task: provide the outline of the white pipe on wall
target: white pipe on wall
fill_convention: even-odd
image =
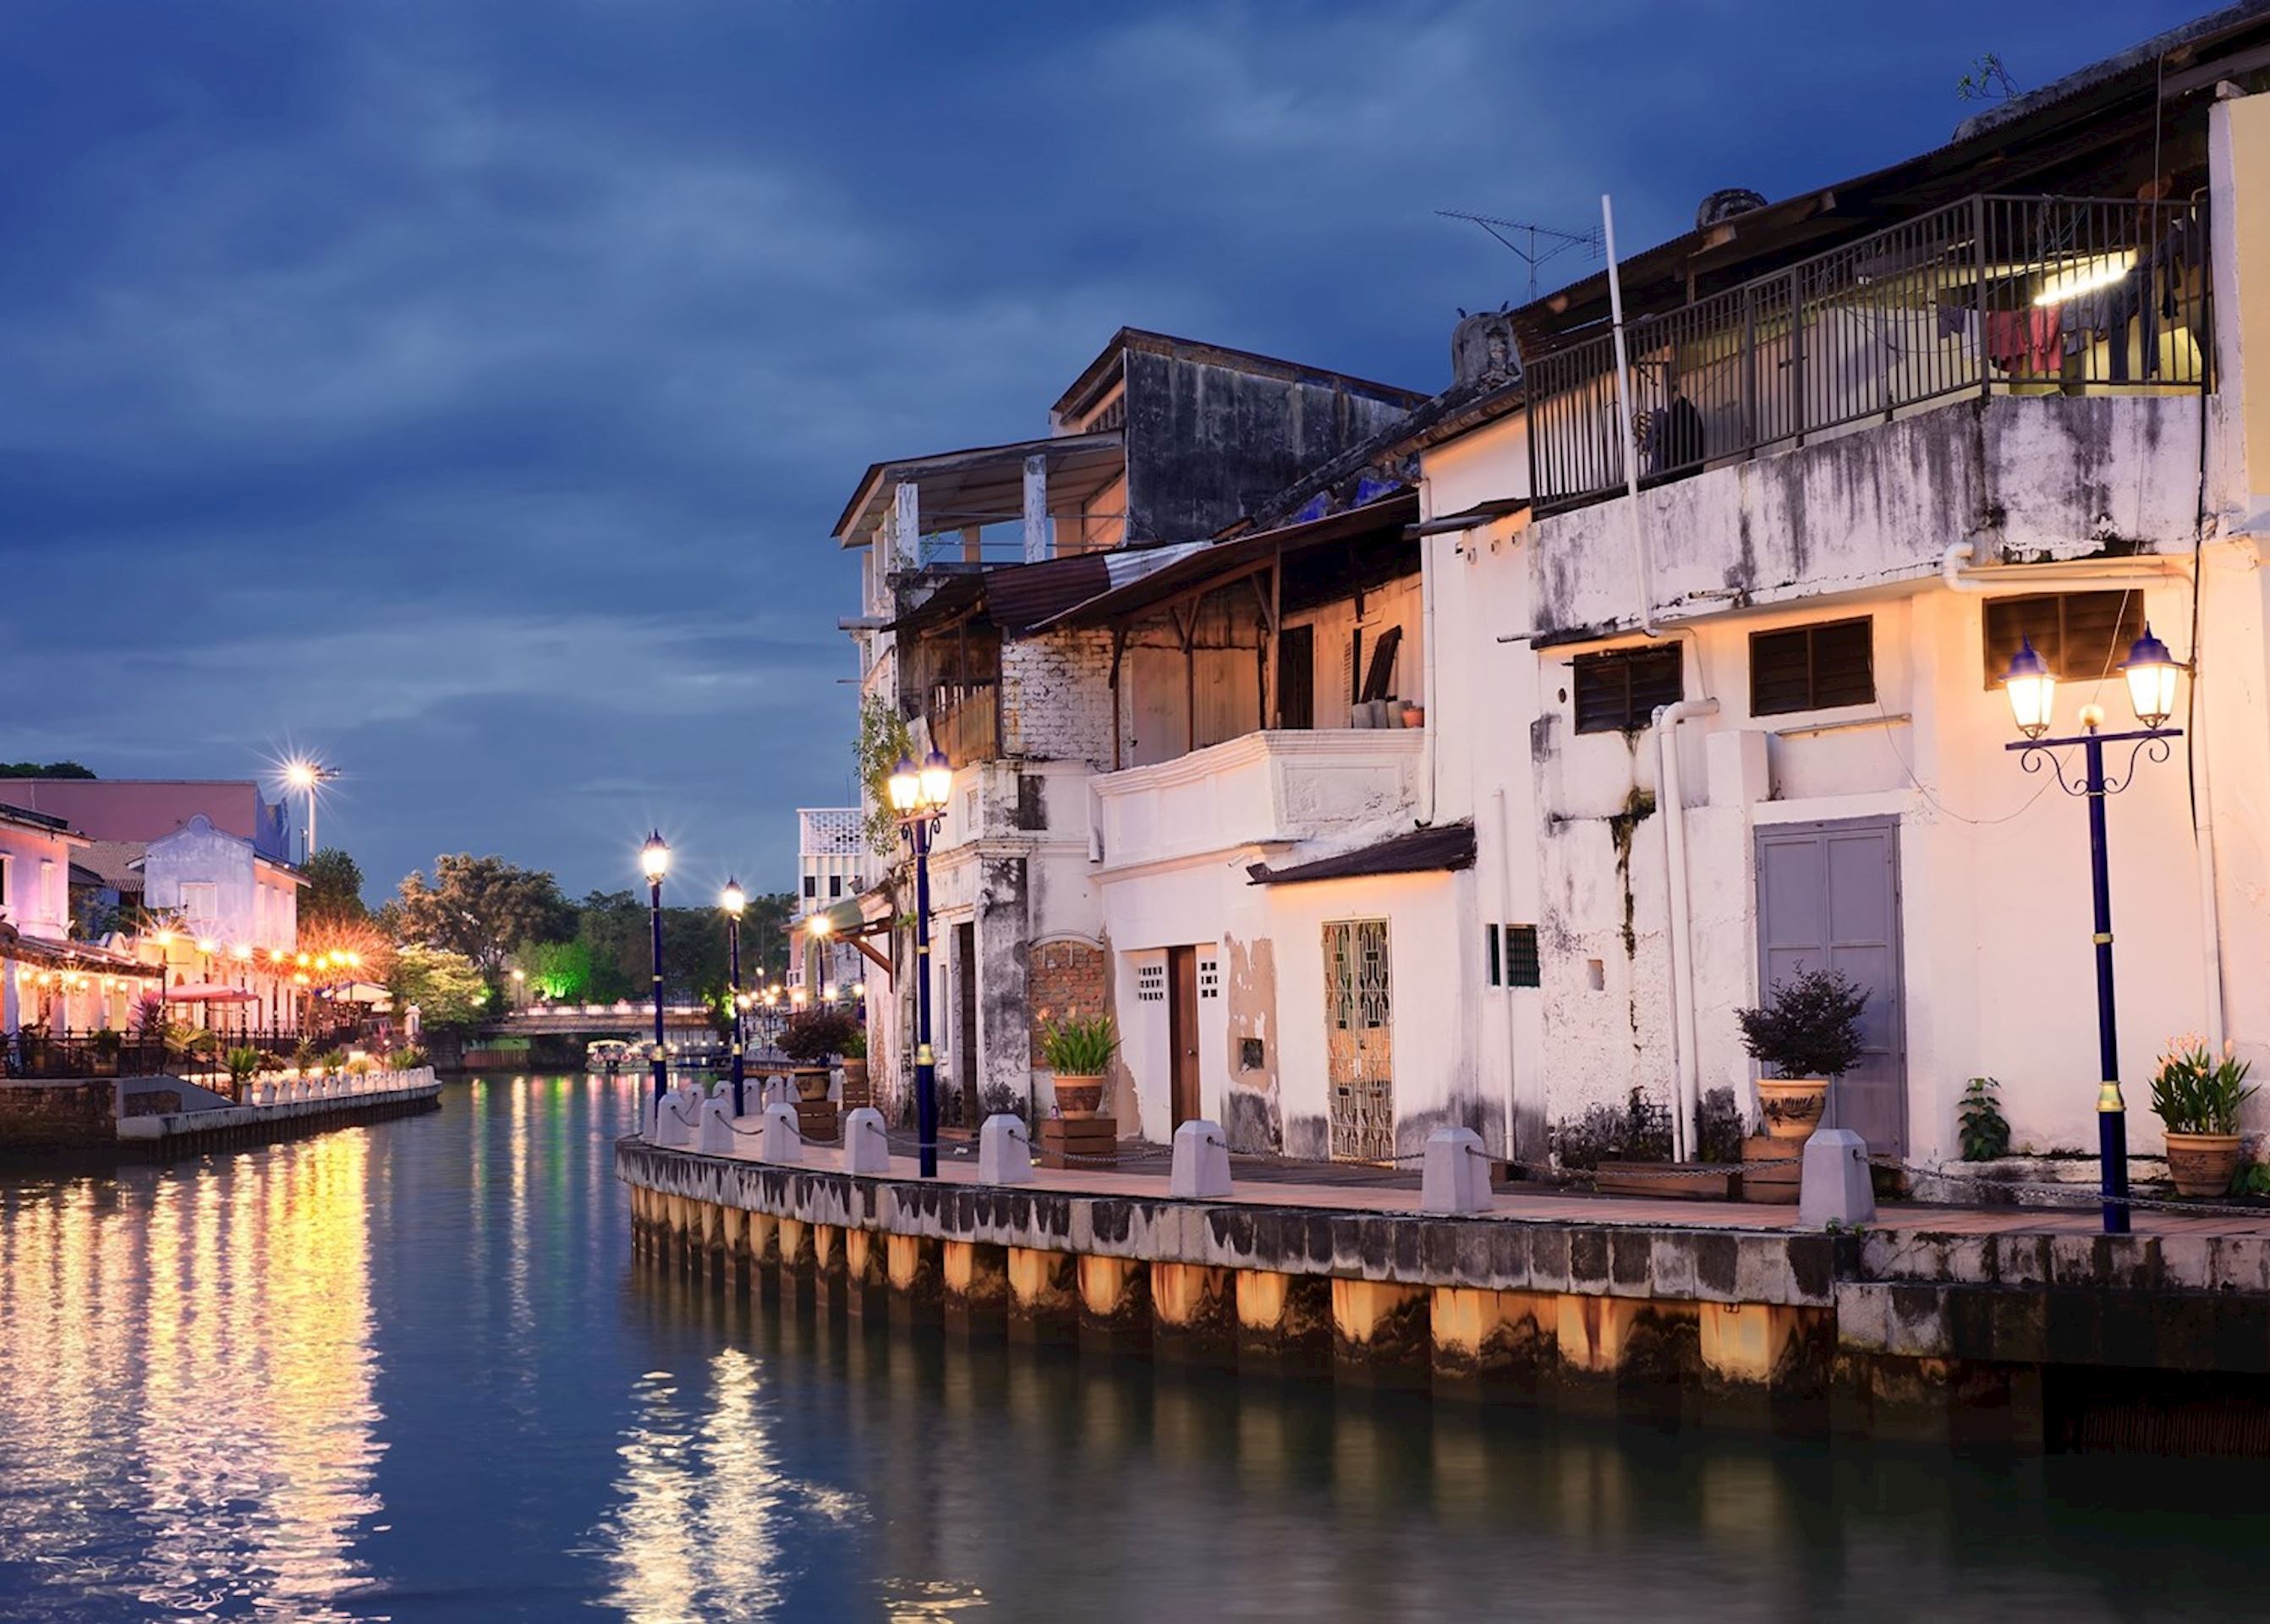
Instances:
[[[2211,1054],[2219,1055],[2226,1038],[2222,945],[2221,938],[2209,762],[2208,720],[2200,649],[2204,641],[2203,602],[2195,601],[2193,607],[2194,640],[2191,649],[2192,706],[2188,739],[2192,781],[2194,834],[2200,886],[2204,974],[2204,1034]],[[2207,571],[2200,569],[2193,588],[2198,599],[2203,599]]]
[[[1708,698],[1683,701],[1658,708],[1652,719],[1658,752],[1658,807],[1665,834],[1678,1101],[1674,1116],[1674,1158],[1688,1160],[1699,1101],[1699,1064],[1697,1055],[1688,857],[1677,741],[1678,724],[1689,718],[1716,715],[1719,702]]]
[[[1611,198],[1604,193],[1601,200],[1605,252],[1607,267],[1618,392],[1618,416],[1621,427],[1630,536],[1638,574],[1640,629],[1651,637],[1654,634],[1652,570],[1639,509],[1639,475],[1629,370]]]
[[[1518,1059],[1518,1032],[1511,979],[1510,943],[1504,938],[1515,916],[1511,873],[1514,854],[1509,797],[1502,785],[1494,792],[1501,850],[1500,913],[1495,927],[1500,935],[1499,965],[1502,975],[1508,1072],[1506,1153],[1510,1160],[1520,1157],[1524,1150],[1517,1133],[1521,1094]]]

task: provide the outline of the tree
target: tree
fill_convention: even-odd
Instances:
[[[417,871],[404,879],[388,917],[402,942],[450,950],[472,960],[487,978],[497,978],[511,949],[523,943],[565,940],[575,933],[576,917],[551,872],[520,868],[497,856],[463,854],[438,856],[432,883]]]
[[[398,1009],[414,1004],[419,1007],[422,1024],[435,1027],[464,1027],[474,1023],[486,1009],[492,992],[478,966],[470,957],[452,951],[412,944],[399,949],[389,988]]]
[[[898,825],[888,796],[888,781],[898,762],[914,757],[914,742],[910,728],[897,706],[881,696],[870,696],[862,701],[854,750],[860,782],[864,792],[867,808],[864,827],[870,847],[879,856],[891,856],[899,848]]]
[[[0,763],[0,778],[45,778],[93,780],[98,776],[93,771],[73,760],[63,760],[44,764],[30,761]]]
[[[300,894],[298,910],[301,921],[343,922],[365,920],[370,913],[362,898],[363,874],[355,860],[342,847],[322,849],[308,857],[300,867],[306,882]]]
[[[554,1002],[586,1002],[592,997],[594,960],[590,945],[579,938],[574,940],[524,944],[515,954],[516,963],[524,975],[530,996],[539,993]]]

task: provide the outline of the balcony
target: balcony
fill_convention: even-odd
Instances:
[[[1287,844],[1406,817],[1413,810],[1425,733],[1415,729],[1254,732],[1157,764],[1101,775],[1093,780],[1104,872],[1245,847]]]
[[[924,709],[931,742],[957,768],[995,760],[999,756],[999,684],[998,679],[933,685],[928,692]]]
[[[2001,394],[2121,394],[2197,391],[2208,387],[2208,248],[2204,203],[1976,196],[1670,312],[1626,324],[1640,483],[1658,484],[1939,400]],[[1529,362],[1532,491],[1539,514],[1621,495],[1627,483],[1612,334],[1600,334]]]

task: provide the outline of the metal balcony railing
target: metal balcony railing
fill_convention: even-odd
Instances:
[[[1658,482],[1962,392],[2070,393],[2206,389],[2209,384],[2208,256],[2205,203],[1974,196],[1676,310],[1630,321],[1626,329],[1641,483]],[[1620,494],[1626,483],[1612,334],[1604,332],[1527,363],[1532,493],[1541,512]]]

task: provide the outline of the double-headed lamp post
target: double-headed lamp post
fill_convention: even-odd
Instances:
[[[651,833],[641,849],[641,866],[649,886],[650,904],[653,1024],[654,1044],[651,1059],[651,1076],[657,1112],[668,1088],[664,992],[662,892],[671,857],[670,848],[657,829]]]
[[[902,757],[888,780],[888,794],[900,829],[914,857],[916,868],[916,956],[915,978],[916,1012],[916,1079],[920,1176],[931,1179],[937,1173],[937,1116],[935,1057],[931,1044],[928,858],[931,840],[952,794],[952,768],[943,753],[933,748],[918,768],[910,757]]]
[[[2021,739],[2005,747],[2020,753],[2021,768],[2032,773],[2049,766],[2062,790],[2088,802],[2101,1084],[2098,1100],[2103,1227],[2107,1235],[2130,1232],[2125,1104],[2119,1086],[2104,798],[2130,786],[2141,757],[2164,762],[2181,730],[2165,725],[2175,712],[2178,676],[2185,670],[2147,624],[2122,668],[2139,729],[2103,733],[2104,711],[2094,703],[2081,708],[2082,732],[2073,736],[2049,738],[2058,679],[2027,638],[2011,662],[2003,681]],[[2105,771],[2104,745],[2129,742],[2131,753],[2124,775],[2110,775]],[[2064,764],[2052,752],[2075,745],[2083,750],[2083,772],[2078,782],[2068,782]]]
[[[727,919],[731,1030],[730,1078],[733,1113],[737,1117],[743,1113],[745,1073],[743,1005],[740,973],[740,925],[747,898],[735,879],[730,877],[720,901]]]
[[[305,841],[302,861],[316,851],[316,798],[320,786],[337,778],[339,769],[312,760],[296,759],[286,763],[284,775],[288,787],[304,792],[306,810]]]

